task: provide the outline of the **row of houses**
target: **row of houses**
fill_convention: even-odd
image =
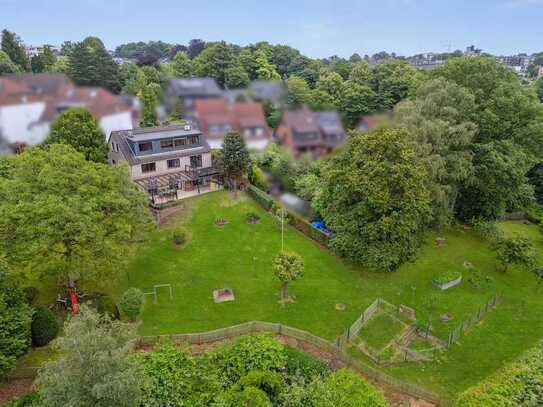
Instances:
[[[77,86],[63,74],[25,74],[23,75],[12,75],[0,77],[0,144],[7,148],[16,149],[21,145],[36,145],[42,143],[49,132],[50,124],[64,111],[73,107],[85,107],[95,116],[106,137],[113,131],[133,128],[138,119],[137,103],[134,98],[117,96],[102,88],[96,87],[83,87]]]

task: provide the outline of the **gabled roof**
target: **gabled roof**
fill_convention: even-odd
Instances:
[[[300,108],[302,109],[291,111],[284,111],[281,122],[284,125],[290,128],[296,132],[301,133],[320,132],[319,123],[318,117],[316,113],[312,111],[306,106]]]
[[[334,111],[328,111],[326,112],[318,112],[318,117],[319,125],[322,131],[326,134],[344,134],[345,132],[342,122],[338,113]]]
[[[282,102],[286,95],[286,89],[285,84],[281,81],[262,80],[252,81],[249,87],[254,94],[255,99],[263,101],[266,100],[270,100],[274,103],[277,104]]]
[[[208,96],[206,97],[214,96],[219,97],[221,94],[221,90],[216,82],[213,78],[188,78],[184,79],[174,79],[169,82],[168,87],[168,94],[171,96],[185,97],[190,96]]]
[[[267,124],[261,105],[259,103],[250,101],[246,102],[229,102],[223,99],[204,99],[195,101],[195,110],[200,125],[200,129],[207,135],[210,124],[229,124],[233,130],[239,131],[244,128],[249,127],[262,127],[266,132],[265,136],[268,137]]]

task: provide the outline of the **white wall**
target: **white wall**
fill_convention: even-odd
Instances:
[[[35,145],[41,143],[45,138],[49,130],[48,124],[37,124],[46,107],[44,102],[31,103],[5,106],[0,107],[0,129],[3,136],[9,143],[23,143],[29,145]]]
[[[126,111],[102,117],[99,121],[100,126],[104,132],[106,140],[108,140],[111,132],[121,130],[128,130],[133,128],[132,115],[130,111]]]

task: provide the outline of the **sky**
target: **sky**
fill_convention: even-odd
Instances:
[[[26,44],[36,45],[49,44],[60,45],[64,40],[78,41],[89,35],[100,37],[109,49],[126,42],[156,40],[184,44],[194,37],[210,41],[222,40],[243,45],[260,41],[293,46],[313,58],[335,55],[347,57],[355,53],[370,55],[383,50],[401,55],[462,49],[471,44],[495,55],[538,52],[543,51],[543,0],[286,0],[233,0],[229,1],[205,0],[0,0],[0,29],[6,28],[17,33]]]

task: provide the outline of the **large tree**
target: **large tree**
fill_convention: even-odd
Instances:
[[[105,48],[103,44],[98,38],[92,37],[87,37],[84,41],[74,44],[69,56],[68,63],[68,70],[70,78],[78,85],[89,86],[102,86],[114,92],[120,92],[121,84],[118,65],[113,59]]]
[[[107,315],[102,315],[83,305],[80,314],[69,319],[64,328],[64,335],[57,339],[55,346],[59,349],[60,358],[45,365],[39,372],[36,383],[42,405],[47,406],[85,406],[108,407],[112,406],[129,407],[137,407],[141,405],[148,382],[140,366],[131,354],[131,341],[136,340],[136,326],[113,320]]]
[[[503,267],[503,271],[506,272],[511,265],[518,265],[527,267],[531,267],[535,264],[535,260],[537,255],[532,242],[529,239],[521,237],[516,237],[512,238],[504,238],[499,240],[494,246],[497,258]]]
[[[477,125],[470,120],[475,104],[473,95],[466,89],[460,86],[442,79],[428,82],[420,88],[415,99],[402,102],[396,107],[395,114],[396,122],[408,130],[414,146],[425,163],[429,175],[425,186],[429,190],[432,201],[433,221],[434,226],[443,226],[448,224],[454,219],[456,202],[460,188],[471,179],[473,172],[471,145],[477,130]]]
[[[158,126],[159,123],[158,118],[157,111],[156,111],[158,103],[156,92],[151,84],[144,87],[139,94],[141,106],[140,119],[140,123],[139,123],[141,127],[153,127]]]
[[[194,72],[198,76],[214,78],[222,88],[226,83],[226,70],[231,67],[235,58],[234,51],[232,46],[223,41],[214,44],[208,47],[197,56],[193,61]]]
[[[87,160],[98,162],[106,163],[108,148],[105,137],[96,120],[88,110],[84,108],[76,107],[78,108],[72,108],[64,112],[53,122],[48,136],[45,141],[46,144],[54,144],[56,143],[67,144],[83,154]]]
[[[490,58],[482,57],[473,58],[456,58],[449,60],[447,64],[431,72],[431,76],[442,77],[465,88],[473,95],[474,101],[471,115],[465,114],[477,127],[470,149],[473,156],[473,178],[461,187],[457,202],[457,215],[464,220],[472,217],[497,218],[501,216],[508,210],[521,208],[534,197],[526,174],[533,165],[541,161],[543,154],[543,107],[532,92],[522,87],[516,75],[508,68]]]
[[[351,132],[345,147],[325,162],[321,171],[321,188],[314,203],[315,208],[322,214],[328,226],[337,232],[331,243],[333,249],[353,260],[365,264],[373,269],[389,271],[395,270],[399,265],[413,257],[420,243],[420,235],[428,221],[430,212],[429,194],[425,187],[425,180],[427,173],[424,163],[413,148],[406,131],[398,129],[382,127],[373,132],[366,134]]]
[[[250,163],[250,157],[246,147],[245,142],[239,133],[235,132],[230,132],[225,136],[221,152],[223,171],[224,176],[230,181],[234,196],[237,196],[238,185],[241,179],[249,167]]]
[[[121,167],[112,168],[105,164],[99,164],[88,161],[70,146],[62,144],[54,144],[47,148],[34,148],[8,158],[0,182],[0,252],[6,253],[6,259],[15,272],[26,273],[35,276],[47,274],[57,276],[59,283],[66,283],[68,278],[93,279],[98,282],[109,281],[120,272],[136,242],[142,239],[152,224],[146,205],[146,197],[134,187],[125,168]]]
[[[375,65],[372,69],[372,74],[370,80],[370,84],[377,96],[377,109],[383,111],[390,110],[399,102],[409,96],[414,94],[419,84],[421,74],[415,68],[405,61],[394,59],[390,59]]]
[[[276,69],[275,65],[269,63],[265,50],[261,48],[255,52],[255,56],[256,70],[257,78],[261,80],[278,80],[281,78]]]
[[[30,71],[30,61],[26,53],[24,45],[18,36],[14,33],[4,29],[2,32],[1,44],[1,48],[9,57],[14,64],[18,66],[21,71]]]
[[[351,128],[355,128],[358,124],[362,116],[374,112],[376,109],[376,94],[370,87],[348,79],[343,85],[339,103],[340,109],[345,119],[346,124]]]
[[[179,78],[186,78],[192,76],[192,64],[190,60],[187,56],[185,52],[179,51],[175,56],[173,62],[173,68],[175,76]]]
[[[20,68],[12,61],[7,53],[2,50],[0,50],[0,75],[11,74],[20,72]]]
[[[298,108],[305,104],[310,103],[311,99],[311,90],[305,80],[299,76],[293,75],[288,79],[287,84],[287,106],[292,109]]]
[[[7,263],[0,256],[0,380],[3,380],[15,365],[16,358],[22,355],[28,348],[30,344],[30,329],[32,318],[32,309],[26,304],[24,294],[16,284],[12,275],[8,269]]]

